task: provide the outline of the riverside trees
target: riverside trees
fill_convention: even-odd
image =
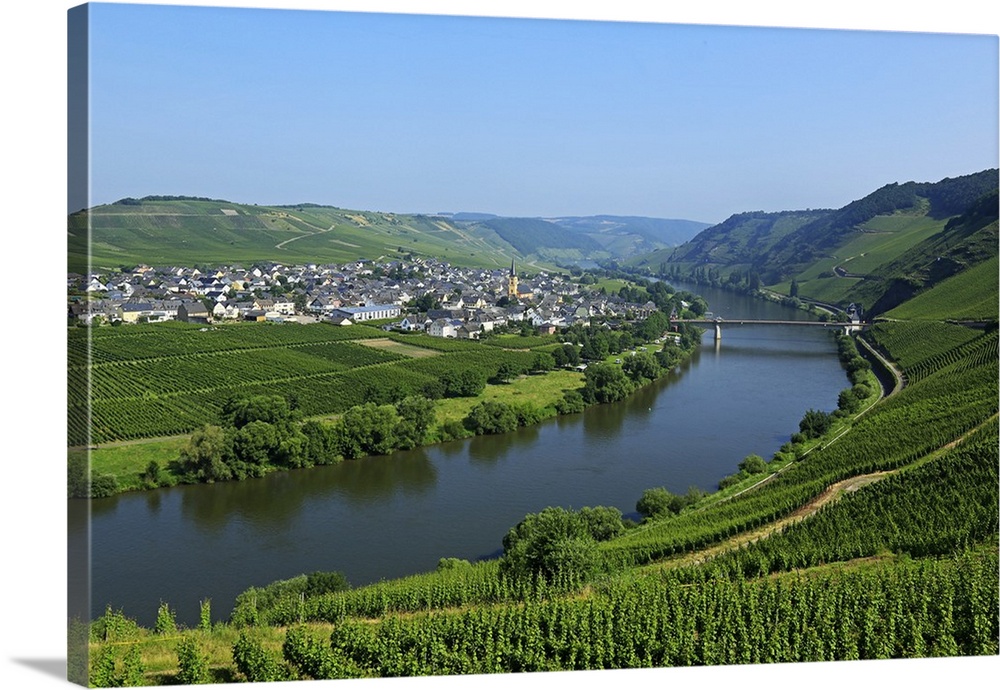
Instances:
[[[190,440],[181,450],[179,464],[182,472],[190,481],[209,482],[260,476],[275,468],[294,468],[333,463],[341,459],[388,453],[398,448],[412,448],[423,443],[433,416],[433,402],[423,397],[409,396],[394,404],[365,403],[348,409],[337,423],[309,420],[301,423],[299,413],[282,396],[253,396],[249,398],[227,402],[223,409],[222,426],[206,425],[194,432]]]

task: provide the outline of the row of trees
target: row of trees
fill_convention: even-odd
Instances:
[[[300,421],[299,415],[282,396],[260,396],[226,402],[223,408],[220,425],[206,425],[194,432],[180,453],[179,471],[188,481],[209,482],[261,476],[275,467],[296,468],[333,463],[343,458],[385,454],[397,449],[413,448],[423,443],[434,416],[432,401],[422,396],[409,396],[394,404],[367,403],[349,408],[336,423],[330,423],[314,420]]]

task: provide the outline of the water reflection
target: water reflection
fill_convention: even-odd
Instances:
[[[318,488],[325,496],[334,493],[356,504],[370,505],[372,501],[387,499],[399,493],[410,495],[420,495],[432,490],[437,482],[438,472],[426,448],[407,451],[400,451],[388,456],[365,458],[343,462],[338,465],[323,469],[315,483],[309,476],[310,472],[302,472],[302,486],[313,484],[313,494]]]
[[[466,451],[470,459],[477,464],[494,465],[500,460],[510,455],[512,451],[525,450],[534,445],[539,437],[541,427],[549,422],[544,422],[539,425],[519,429],[516,433],[472,437],[468,442]]]
[[[146,500],[146,505],[147,509],[151,515],[156,515],[161,511],[163,497],[163,493],[159,491],[148,491],[143,493],[144,497]]]

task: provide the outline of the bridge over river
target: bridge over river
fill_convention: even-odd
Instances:
[[[717,318],[703,319],[671,319],[670,324],[689,324],[699,326],[710,326],[715,328],[715,340],[720,340],[722,327],[724,324],[727,328],[735,326],[794,326],[817,327],[842,330],[846,333],[862,329],[862,324],[851,322],[847,323],[799,320],[740,319],[727,319]]]

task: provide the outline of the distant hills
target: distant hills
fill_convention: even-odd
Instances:
[[[230,262],[279,261],[289,263],[340,263],[361,259],[389,260],[411,256],[437,257],[457,265],[492,267],[507,265],[513,257],[522,265],[551,269],[580,262],[605,259],[626,260],[638,254],[673,246],[689,239],[709,224],[692,221],[636,217],[598,216],[551,219],[531,218],[507,218],[485,213],[406,214],[353,210],[310,203],[274,206],[262,206],[201,197],[177,196],[148,196],[140,199],[128,198],[69,215],[69,271],[85,273],[89,251],[96,269],[138,264],[208,264]]]
[[[993,169],[932,183],[890,183],[839,209],[741,213],[705,230],[676,248],[657,250],[624,262],[633,269],[696,282],[740,288],[767,288],[781,294],[836,304],[861,303],[870,314],[883,314],[942,281],[997,256],[998,169]]]

